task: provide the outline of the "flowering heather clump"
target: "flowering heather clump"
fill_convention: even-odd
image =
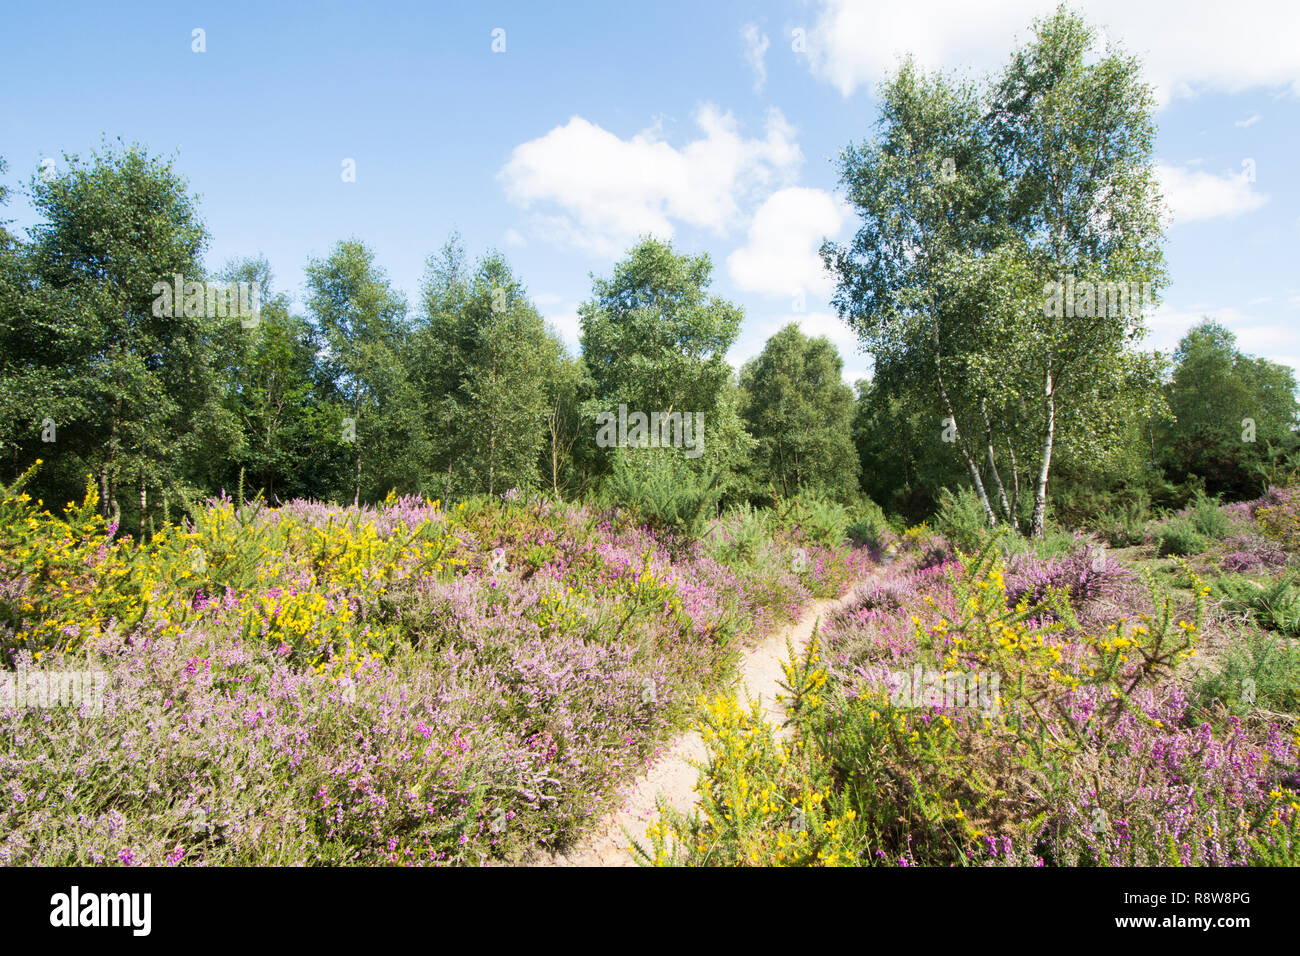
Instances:
[[[437,501],[392,497],[378,507],[341,507],[303,500],[260,511],[222,498],[211,501],[181,527],[167,526],[146,543],[110,538],[92,489],[60,519],[40,511],[15,487],[0,502],[0,667],[32,671],[91,669],[107,674],[103,701],[63,707],[0,706],[0,732],[10,743],[0,755],[0,864],[163,864],[464,863],[519,858],[570,844],[688,718],[696,700],[726,676],[744,639],[795,614],[810,598],[836,595],[866,568],[865,553],[802,543],[798,568],[772,559],[797,543],[767,538],[760,558],[724,563],[589,508],[526,501],[521,494],[443,508]]]
[[[1261,536],[1256,534],[1230,538],[1225,541],[1227,552],[1221,559],[1221,567],[1225,572],[1236,573],[1283,567],[1288,563],[1288,555],[1284,550]]]
[[[1066,591],[1076,608],[1116,593],[1134,580],[1133,573],[1107,557],[1104,551],[1093,547],[1084,547],[1065,556],[1049,558],[1042,558],[1031,552],[1019,554],[1009,560],[1005,571],[1007,599],[1012,607],[1026,599],[1031,605],[1044,605],[1053,589]]]
[[[1150,613],[1129,613],[1105,625],[1081,624],[1067,600],[1052,615],[1030,602],[1028,587],[1013,601],[1009,573],[992,546],[947,571],[907,585],[894,569],[866,601],[834,615],[807,650],[786,668],[795,735],[789,741],[730,701],[715,702],[708,717],[710,759],[700,771],[701,812],[689,817],[668,812],[650,835],[649,862],[703,865],[1174,865],[1296,864],[1300,850],[1300,736],[1294,715],[1259,714],[1212,724],[1190,702],[1176,669],[1194,653],[1207,589],[1185,564],[1196,598],[1192,621],[1179,616],[1172,601],[1149,582]],[[1020,562],[1021,573],[1049,576],[1065,587],[1081,579],[1081,594],[1103,593],[1117,577],[1093,580],[1070,558],[1054,564]],[[929,674],[924,697],[903,677]]]

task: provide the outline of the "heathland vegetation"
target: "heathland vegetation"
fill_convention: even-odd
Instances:
[[[698,723],[710,748],[693,814],[665,812],[638,853],[644,862],[716,865],[1300,863],[1300,410],[1292,369],[1242,352],[1228,329],[1207,316],[1168,354],[1144,349],[1145,320],[1165,281],[1151,94],[1137,60],[1115,49],[1093,58],[1094,31],[1064,10],[1040,22],[1002,72],[979,86],[903,64],[881,90],[877,135],[842,152],[841,183],[861,222],[852,241],[821,250],[837,286],[832,303],[872,358],[872,377],[848,387],[835,346],[789,325],[738,371],[726,361],[744,316],[711,290],[712,260],[646,236],[592,286],[572,355],[499,251],[472,260],[456,235],[430,256],[417,302],[407,302],[361,239],[347,238],[307,266],[302,308],[273,284],[270,263],[256,256],[209,273],[201,209],[175,164],[138,146],[108,146],[26,186],[40,221],[24,238],[0,229],[0,864],[464,863],[529,861],[578,844],[666,742]],[[866,581],[787,663],[788,734],[722,690],[747,644]]]

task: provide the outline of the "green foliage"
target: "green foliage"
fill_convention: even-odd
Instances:
[[[1300,712],[1300,650],[1290,642],[1257,630],[1247,630],[1226,651],[1216,669],[1202,673],[1194,682],[1193,693],[1201,708],[1205,709],[1218,702],[1232,715],[1243,717],[1255,712],[1292,713]]]
[[[755,508],[746,501],[729,508],[715,524],[708,542],[711,552],[718,560],[727,563],[751,561],[762,551],[770,540],[774,526],[769,511]]]
[[[929,516],[937,506],[939,492],[943,487],[958,485],[964,474],[947,445],[934,440],[934,423],[943,418],[934,407],[933,396],[909,386],[907,381],[887,381],[878,374],[874,380],[858,382],[852,430],[855,447],[862,466],[860,483],[863,493],[900,516],[907,523],[915,523]]]
[[[743,394],[741,418],[757,442],[753,452],[754,484],[759,488],[772,488],[777,496],[787,497],[807,488],[845,501],[855,494],[859,466],[850,437],[854,405],[853,391],[842,382],[842,361],[829,339],[805,337],[794,322],[769,339],[762,353],[741,368],[740,383]]]
[[[837,502],[812,493],[804,493],[785,500],[778,500],[775,507],[776,519],[784,529],[796,529],[808,540],[830,547],[838,546],[845,540],[849,517],[847,509]]]
[[[956,493],[946,488],[941,492],[939,509],[933,520],[933,528],[946,537],[958,551],[969,554],[977,553],[989,539],[990,529],[985,519],[984,509],[972,489],[962,487]]]
[[[1151,517],[1149,496],[1144,491],[1138,491],[1112,511],[1104,512],[1091,520],[1091,527],[1101,535],[1111,547],[1126,547],[1140,544],[1143,540],[1146,527]]]
[[[557,443],[547,481],[557,493],[567,447],[572,448],[576,415],[575,379],[562,389],[556,383],[564,364],[564,348],[528,299],[524,288],[502,255],[490,253],[470,273],[460,242],[454,236],[428,264],[422,294],[422,315],[412,335],[410,358],[414,385],[431,445],[424,483],[443,499],[474,493],[500,493],[512,488],[531,491],[540,485],[539,465],[548,439]],[[557,415],[554,435],[548,434],[548,408]]]
[[[1063,557],[1079,550],[1081,542],[1078,536],[1068,530],[1049,524],[1041,537],[1035,538],[1012,534],[1003,535],[999,540],[1004,555],[1008,557],[1019,554],[1031,553],[1041,558]]]
[[[152,157],[140,146],[108,147],[88,159],[65,155],[60,176],[34,176],[29,186],[32,206],[41,219],[32,230],[32,242],[5,260],[22,274],[0,304],[0,441],[15,467],[52,453],[57,460],[36,479],[32,490],[63,502],[78,494],[89,471],[101,485],[101,510],[106,516],[125,507],[131,526],[144,528],[147,515],[137,511],[142,491],[171,488],[184,481],[187,461],[220,452],[238,441],[234,423],[219,403],[213,371],[216,347],[228,319],[208,318],[191,308],[155,309],[156,283],[171,284],[177,273],[187,282],[203,281],[202,255],[208,238],[193,198],[171,162]],[[57,430],[53,448],[42,438],[50,423]]]
[[[718,490],[727,496],[739,491],[752,442],[739,419],[739,396],[726,355],[738,332],[743,312],[732,303],[707,293],[713,271],[709,256],[677,255],[669,244],[647,237],[633,247],[608,278],[594,278],[592,298],[580,307],[582,357],[592,384],[593,397],[584,407],[587,428],[577,443],[593,442],[595,414],[615,410],[624,403],[630,411],[703,413],[706,433],[700,463],[717,473]]]
[[[1175,369],[1167,390],[1173,421],[1160,432],[1163,461],[1171,476],[1194,474],[1204,479],[1206,489],[1240,498],[1257,492],[1261,473],[1276,478],[1268,469],[1284,471],[1287,456],[1295,453],[1299,444],[1295,431],[1300,408],[1296,398],[1296,378],[1291,369],[1263,359],[1249,357],[1237,350],[1235,334],[1219,323],[1207,319],[1184,335],[1174,354]]]
[[[868,498],[855,505],[852,510],[853,519],[846,529],[846,536],[857,544],[876,549],[882,548],[893,533],[893,529],[880,506],[874,501]]]
[[[286,293],[272,295],[270,265],[261,257],[231,263],[219,277],[224,281],[248,281],[260,289],[261,311],[251,328],[232,323],[219,344],[223,361],[219,365],[221,402],[239,425],[238,441],[225,453],[193,462],[189,473],[198,489],[229,488],[235,475],[245,473],[274,502],[298,497],[325,498],[344,494],[349,461],[337,448],[337,419],[331,409],[332,387],[326,382],[320,361],[321,337],[306,319],[292,313]]]
[[[1199,493],[1188,508],[1188,519],[1197,532],[1212,541],[1218,541],[1227,536],[1231,529],[1231,523],[1227,515],[1221,508],[1218,501]]]
[[[373,251],[357,240],[339,241],[326,259],[310,261],[306,268],[307,304],[327,349],[324,371],[333,392],[335,419],[332,445],[351,459],[352,469],[345,486],[354,502],[376,500],[395,487],[412,488],[417,481],[424,438],[416,395],[401,359],[403,343],[409,331],[404,298],[392,288],[384,271],[374,263]]]
[[[1179,515],[1170,518],[1158,526],[1155,533],[1159,555],[1188,556],[1202,553],[1209,547],[1209,540],[1197,527],[1190,518]]]
[[[631,508],[653,529],[670,532],[686,541],[701,536],[709,519],[715,514],[719,495],[717,474],[704,474],[671,449],[616,449],[614,465],[604,489],[607,502]]]
[[[1265,584],[1243,575],[1229,575],[1216,579],[1212,585],[1215,595],[1222,599],[1228,612],[1246,615],[1257,625],[1291,637],[1300,636],[1300,587],[1297,583],[1300,572],[1291,572]]]

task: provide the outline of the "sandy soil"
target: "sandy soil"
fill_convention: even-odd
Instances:
[[[678,738],[632,786],[630,793],[618,811],[606,817],[586,841],[566,854],[547,856],[535,865],[578,866],[634,866],[635,862],[630,851],[628,833],[648,849],[645,831],[656,815],[656,797],[661,796],[668,805],[681,812],[688,812],[695,804],[694,786],[698,778],[698,771],[691,761],[703,761],[706,755],[699,732],[691,731]],[[769,721],[779,727],[785,718],[784,709],[777,701],[784,674],[780,661],[788,659],[787,638],[799,653],[804,649],[817,622],[851,601],[871,577],[854,585],[844,598],[818,601],[807,608],[798,621],[776,631],[756,646],[743,653],[738,673],[730,688],[740,691],[742,701],[760,700]]]

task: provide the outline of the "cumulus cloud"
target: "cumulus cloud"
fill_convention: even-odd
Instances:
[[[1181,223],[1239,215],[1262,207],[1269,199],[1268,195],[1256,191],[1253,161],[1246,160],[1240,173],[1229,172],[1219,175],[1200,170],[1157,164],[1155,171],[1165,198],[1171,209],[1173,223]]]
[[[850,214],[849,206],[827,192],[814,188],[794,187],[777,191],[767,198],[757,210],[749,228],[746,243],[727,258],[730,277],[743,290],[775,296],[829,296],[834,287],[834,281],[826,271],[817,251],[825,238],[836,238]]]
[[[1233,93],[1256,87],[1285,88],[1300,96],[1300,47],[1294,41],[1300,33],[1300,6],[1292,0],[1240,0],[1229,5],[1216,0],[1082,0],[1071,5],[1127,51],[1142,56],[1147,80],[1154,85],[1160,103],[1209,91]],[[859,88],[873,86],[890,72],[901,55],[911,52],[927,69],[971,66],[980,72],[1001,67],[1013,43],[1025,40],[1031,19],[1052,14],[1058,0],[914,0],[906,5],[880,3],[875,0],[821,0],[806,42],[811,71],[847,96]]]
[[[844,362],[842,380],[850,385],[863,378],[869,378],[870,357],[860,351],[857,336],[832,312],[792,312],[753,323],[746,334],[735,345],[728,357],[736,369],[760,353],[770,337],[792,322],[796,323],[804,334],[810,337],[825,337],[830,340]]]
[[[745,56],[754,74],[754,91],[759,94],[765,86],[767,75],[765,61],[765,56],[770,44],[768,36],[760,32],[756,25],[752,24],[745,25],[740,34],[745,43]]]
[[[534,301],[543,308],[544,320],[551,325],[568,347],[577,352],[581,334],[581,323],[577,302],[561,306],[556,300],[546,303],[541,302],[541,296],[537,296]],[[553,306],[547,309],[547,305]]]
[[[1276,363],[1289,366],[1300,373],[1300,355],[1296,351],[1294,330],[1290,325],[1260,318],[1234,306],[1217,307],[1200,305],[1178,308],[1166,303],[1161,305],[1149,319],[1148,347],[1172,351],[1186,332],[1207,318],[1213,319],[1233,332],[1237,340],[1237,347],[1246,354],[1262,356]]]
[[[745,137],[733,115],[706,103],[693,116],[700,135],[679,148],[665,141],[659,126],[653,126],[626,140],[577,115],[542,136],[516,146],[498,175],[509,201],[534,213],[533,231],[604,256],[615,256],[643,233],[671,239],[679,222],[724,235],[743,220],[742,205],[792,180],[803,158],[794,129],[778,109],[769,110],[762,137]]]

